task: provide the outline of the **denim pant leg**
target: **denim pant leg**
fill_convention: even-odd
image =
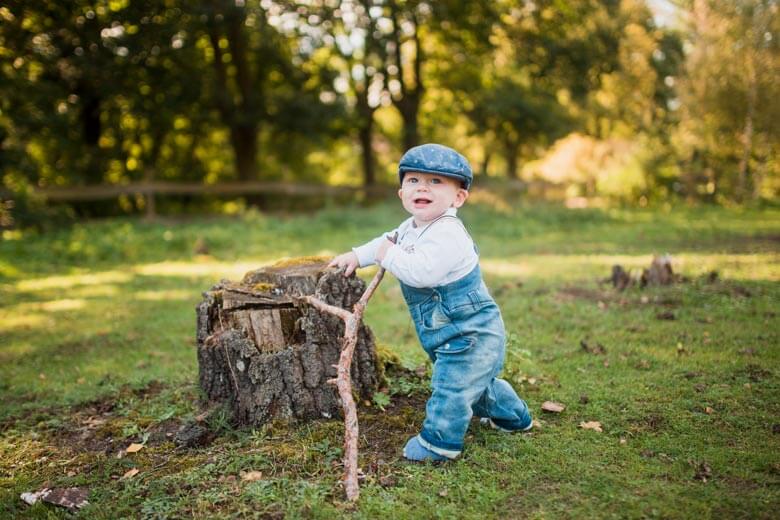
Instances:
[[[470,335],[455,338],[436,349],[432,380],[432,394],[426,405],[426,416],[420,436],[425,447],[448,457],[456,457],[463,448],[463,441],[473,413],[472,407],[486,391],[501,364],[503,351],[500,344],[500,338],[493,335]]]
[[[480,417],[488,417],[497,425],[507,430],[524,430],[530,425],[532,418],[526,402],[519,397],[509,383],[503,379],[493,378],[485,391],[478,401],[472,407],[474,414]]]

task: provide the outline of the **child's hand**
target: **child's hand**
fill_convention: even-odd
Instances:
[[[348,276],[352,274],[359,265],[358,256],[352,251],[336,256],[328,265],[328,267],[333,267],[344,268],[344,276]]]

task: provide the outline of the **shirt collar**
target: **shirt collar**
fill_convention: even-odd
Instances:
[[[450,207],[439,217],[437,218],[441,218],[441,216],[456,216],[457,210],[457,208],[451,207]],[[428,226],[424,226],[423,228],[418,228],[412,217],[411,220],[411,228],[414,229],[423,229]]]

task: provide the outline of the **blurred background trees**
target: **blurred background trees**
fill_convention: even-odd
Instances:
[[[263,0],[73,0],[68,2],[11,0],[0,7],[0,154],[3,226],[16,214],[42,212],[47,205],[35,195],[42,189],[165,181],[209,184],[258,181],[363,186],[394,183],[394,165],[406,147],[435,140],[463,150],[480,176],[520,181],[531,194],[581,201],[616,201],[642,204],[674,198],[730,203],[774,199],[780,189],[778,153],[780,109],[779,10],[777,0],[677,0],[541,0],[531,1],[313,0],[302,2]],[[82,215],[141,211],[154,199],[125,195],[117,200],[82,202],[75,206]]]

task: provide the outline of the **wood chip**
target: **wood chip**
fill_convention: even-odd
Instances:
[[[125,451],[128,453],[135,453],[139,451],[144,448],[143,444],[136,443],[132,443],[127,447]]]
[[[129,470],[119,479],[121,480],[125,480],[129,479],[133,477],[139,473],[139,471],[137,468],[133,468]]]
[[[555,402],[549,401],[545,401],[540,408],[544,411],[556,413],[561,413],[565,409],[565,405]]]
[[[241,471],[239,475],[240,475],[241,479],[245,481],[252,482],[257,481],[262,479],[263,475],[262,471],[256,471]]]
[[[603,432],[603,430],[600,422],[596,421],[584,421],[579,424],[580,428],[593,430],[599,432]]]

